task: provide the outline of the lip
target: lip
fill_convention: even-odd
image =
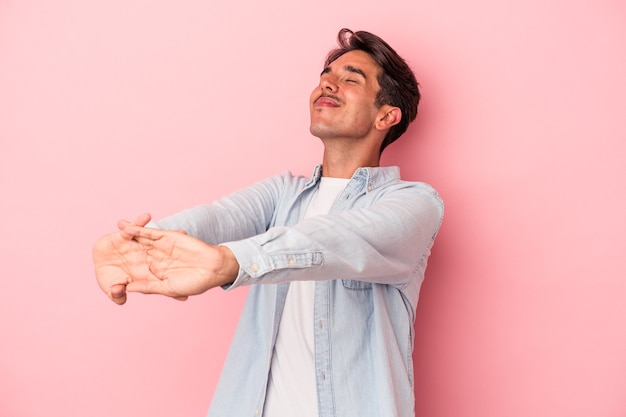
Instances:
[[[324,95],[316,99],[314,103],[316,107],[339,107],[340,103],[338,99]]]

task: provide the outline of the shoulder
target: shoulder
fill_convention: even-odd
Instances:
[[[312,178],[301,175],[295,175],[290,171],[286,171],[269,178],[269,180],[280,183],[289,189],[291,187],[296,188],[301,188],[314,181]]]
[[[397,203],[403,202],[416,209],[419,207],[424,208],[429,207],[438,213],[439,217],[443,217],[444,207],[444,203],[441,197],[434,187],[429,183],[417,181],[410,181],[402,180],[398,178],[385,184],[376,190],[376,198],[380,201],[391,201]]]

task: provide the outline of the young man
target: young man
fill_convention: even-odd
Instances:
[[[189,209],[153,224],[148,215],[139,216],[134,222],[119,221],[120,231],[103,237],[94,247],[94,259],[99,285],[115,303],[124,304],[127,292],[154,293],[182,299],[219,286],[228,290],[249,284],[251,288],[209,412],[209,416],[342,416],[414,416],[412,351],[414,314],[428,256],[443,216],[443,204],[434,190],[426,184],[401,181],[398,167],[378,167],[381,151],[400,136],[415,117],[420,96],[413,72],[388,44],[373,34],[342,29],[338,34],[339,48],[330,53],[310,101],[311,133],[321,139],[324,145],[323,163],[315,168],[311,179],[285,174],[270,178],[209,205]]]

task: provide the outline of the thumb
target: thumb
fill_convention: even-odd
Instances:
[[[126,285],[122,284],[116,284],[111,287],[110,296],[111,300],[116,303],[116,304],[121,305],[125,303],[127,298],[126,295]]]

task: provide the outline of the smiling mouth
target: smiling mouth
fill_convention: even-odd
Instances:
[[[337,97],[329,95],[322,95],[315,100],[314,104],[318,107],[339,107],[341,103],[341,102]]]

